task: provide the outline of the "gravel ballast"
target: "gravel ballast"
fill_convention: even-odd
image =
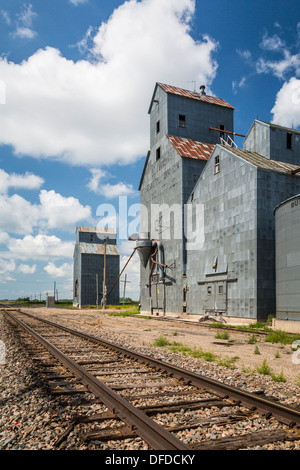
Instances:
[[[130,317],[117,317],[105,315],[102,311],[35,308],[28,310],[46,318],[89,333],[138,351],[161,360],[223,382],[251,391],[260,391],[286,404],[300,407],[300,389],[299,384],[300,366],[293,363],[291,346],[266,343],[260,338],[258,344],[248,344],[247,335],[230,332],[229,341],[215,339],[216,330],[175,322],[161,322],[156,320]],[[19,338],[15,336],[4,315],[0,311],[0,338],[5,344],[5,363],[0,365],[1,374],[0,395],[1,410],[0,423],[0,450],[54,450],[57,440],[80,409],[78,405],[82,397],[56,396],[50,395],[46,385],[40,378],[37,367],[26,353]],[[181,352],[170,352],[169,345],[158,347],[153,346],[154,341],[162,335],[167,338],[170,345],[174,342],[212,352],[220,358],[235,357],[234,368],[225,367],[216,361],[212,362],[182,354]],[[236,431],[245,433],[261,430],[277,430],[277,425],[273,419],[268,421],[258,416],[252,424],[238,423],[225,427],[216,425],[206,430],[206,440],[229,436]],[[71,433],[59,448],[74,450],[101,449],[111,449],[110,443],[85,443],[78,439],[75,432]],[[283,373],[286,382],[275,382],[271,376],[259,374],[254,368],[265,359],[276,375]],[[300,450],[300,441],[269,444],[261,448],[270,450],[289,449]],[[120,441],[118,449],[146,449],[142,442],[138,444],[126,441]],[[101,403],[88,408],[90,413],[105,410]],[[198,438],[196,429],[191,431],[187,438],[192,442]],[[173,416],[173,422],[180,422],[180,413]],[[260,355],[255,355],[253,351],[257,345],[260,351]],[[217,411],[211,409],[206,411],[206,416]],[[82,404],[82,413],[87,413],[87,407]],[[114,449],[117,443],[111,443]]]

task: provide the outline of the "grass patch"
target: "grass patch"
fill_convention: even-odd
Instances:
[[[215,338],[218,339],[228,340],[230,337],[229,333],[227,332],[218,332],[220,333],[216,333]]]
[[[236,367],[235,363],[239,358],[240,357],[236,356],[232,358],[230,358],[226,356],[225,358],[219,358],[218,360],[218,364],[225,367],[232,369],[235,369]]]
[[[219,365],[233,369],[236,361],[240,357],[236,356],[232,358],[227,357],[223,358],[210,351],[203,351],[201,347],[199,348],[192,348],[181,343],[173,342],[170,344],[169,342],[169,351],[175,353],[180,353],[186,356],[190,356],[196,358],[200,358],[208,362],[217,362]]]
[[[254,354],[256,355],[260,355],[260,352],[258,346],[256,346],[254,350]]]
[[[257,343],[257,338],[253,332],[252,336],[248,339],[248,344],[253,344]]]
[[[251,367],[246,367],[243,363],[242,369],[241,369],[243,373],[245,373],[247,375],[251,375],[255,374],[256,370],[254,369],[249,368]]]
[[[276,374],[273,372],[266,359],[264,359],[262,363],[256,366],[255,368],[247,367],[243,364],[241,368],[241,370],[244,374],[249,375],[253,375],[257,373],[270,376],[275,382],[286,382],[286,379],[282,372],[282,370],[280,374]],[[299,382],[295,381],[295,384],[300,386],[300,374],[298,377],[298,381]],[[234,360],[239,359],[237,358],[233,358],[233,360],[231,360],[229,364],[232,362],[234,366]]]
[[[272,331],[270,327],[268,327],[265,323],[261,321],[257,321],[256,323],[251,324],[247,326],[236,326],[236,330],[246,331],[250,332],[257,331]]]
[[[140,313],[139,312],[138,310],[123,310],[125,311],[113,312],[112,312],[107,315],[111,316],[115,316],[124,317],[132,315],[136,315]]]
[[[208,362],[212,362],[216,360],[217,356],[213,353],[209,351],[207,351],[203,353],[201,357],[206,361]]]
[[[282,370],[281,373],[277,375],[272,373],[270,374],[272,378],[275,382],[286,382],[286,378],[284,376]]]
[[[180,343],[173,342],[170,346],[170,351],[173,352],[179,352],[183,354],[184,355],[192,355],[193,350],[191,348]]]
[[[231,329],[233,328],[232,325],[227,325],[221,322],[213,322],[208,326],[215,328],[220,328],[225,329],[223,328],[227,329],[225,328]]]
[[[299,340],[300,339],[300,335],[292,335],[283,331],[279,330],[277,331],[271,331],[267,336],[265,339],[265,342],[271,342],[272,344],[276,343],[280,343],[285,345],[288,344],[292,344],[295,340]]]
[[[160,337],[156,339],[153,343],[154,346],[156,346],[160,347],[165,346],[170,344],[167,338],[163,335],[160,336]]]
[[[269,365],[268,364],[266,359],[265,358],[261,364],[257,366],[257,372],[263,375],[270,375],[271,373],[271,369]]]
[[[300,387],[300,374],[297,376],[296,376],[295,380],[295,384]]]
[[[107,305],[106,309],[123,310],[129,309],[133,310],[137,310],[138,311],[139,306],[138,302],[132,302],[128,303],[115,305]]]
[[[286,382],[286,378],[284,376],[282,370],[281,373],[277,375],[274,373],[272,371],[269,365],[268,364],[266,359],[264,359],[264,361],[258,366],[257,367],[257,372],[263,375],[268,375],[276,382]]]

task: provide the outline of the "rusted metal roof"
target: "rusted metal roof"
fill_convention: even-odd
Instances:
[[[79,245],[80,252],[84,254],[89,254],[104,255],[105,249],[105,245],[103,244],[98,244],[86,243],[80,242]],[[118,250],[116,245],[106,244],[106,255],[119,255]]]
[[[167,93],[170,93],[182,96],[189,98],[198,100],[212,104],[214,104],[232,109],[234,109],[235,108],[225,101],[225,100],[211,96],[201,94],[201,93],[194,92],[176,87],[160,83],[157,85],[164,89]]]
[[[273,160],[271,160],[255,152],[250,151],[236,148],[232,148],[224,147],[232,152],[252,164],[260,168],[287,173],[291,173],[291,171],[296,170],[300,166],[292,164]]]
[[[77,229],[80,232],[98,233],[105,233],[116,234],[116,231],[113,229],[108,228],[104,228],[90,227],[78,226]]]
[[[208,160],[211,154],[214,149],[215,145],[198,142],[190,139],[185,138],[181,138],[173,136],[167,136],[169,140],[175,148],[181,157],[193,158],[203,160]]]

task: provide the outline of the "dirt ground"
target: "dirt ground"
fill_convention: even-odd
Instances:
[[[147,319],[137,316],[124,317],[118,316],[110,316],[102,310],[83,310],[52,308],[21,308],[26,310],[51,320],[63,323],[78,329],[83,329],[96,336],[105,336],[108,341],[115,341],[130,348],[152,348],[155,340],[163,334],[170,343],[176,342],[191,348],[200,348],[204,351],[213,353],[220,358],[235,358],[235,367],[242,372],[255,370],[265,359],[274,374],[283,374],[289,384],[295,385],[300,383],[300,364],[295,364],[295,355],[290,345],[272,344],[265,341],[265,337],[261,335],[255,335],[257,340],[256,344],[247,344],[252,334],[229,330],[229,339],[219,339],[214,336],[222,331],[193,324],[188,321],[161,321],[156,318]],[[254,354],[254,350],[258,348],[260,354]],[[163,351],[169,348],[165,346],[160,348]]]

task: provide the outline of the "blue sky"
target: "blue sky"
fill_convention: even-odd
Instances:
[[[235,132],[246,134],[255,118],[290,127],[300,128],[300,16],[298,0],[273,1],[213,0],[209,2],[189,0],[34,0],[29,1],[1,0],[0,5],[0,298],[35,297],[44,299],[46,292],[52,293],[55,281],[59,298],[72,298],[73,251],[76,225],[105,225],[102,215],[105,206],[118,213],[120,200],[127,203],[129,231],[134,227],[140,177],[149,146],[149,124],[148,109],[155,83],[160,82],[198,91],[200,85],[205,84],[209,93],[224,99],[235,107]],[[128,272],[127,294],[137,299],[139,290],[139,262],[136,255]],[[118,241],[122,267],[134,248],[122,235]]]

